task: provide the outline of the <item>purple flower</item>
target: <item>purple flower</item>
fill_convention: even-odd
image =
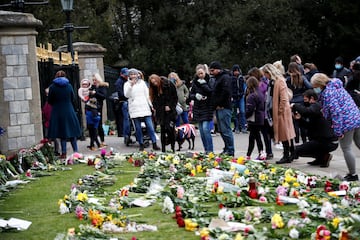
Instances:
[[[104,157],[106,153],[106,149],[101,149],[101,156],[103,156]]]

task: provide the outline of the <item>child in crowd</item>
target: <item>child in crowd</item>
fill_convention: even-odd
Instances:
[[[247,80],[247,87],[246,106],[246,110],[245,114],[247,119],[248,125],[248,129],[250,133],[249,136],[249,141],[246,160],[251,159],[251,154],[254,148],[255,142],[256,141],[259,153],[259,156],[255,159],[260,160],[266,160],[266,155],[263,149],[263,145],[260,133],[262,128],[264,124],[265,106],[265,97],[263,93],[259,90],[259,84],[258,80],[254,77],[249,77]]]
[[[92,98],[88,100],[88,101],[85,105],[85,110],[86,118],[87,128],[89,132],[90,140],[90,144],[88,148],[93,151],[97,150],[94,145],[94,143],[96,143],[99,149],[100,147],[100,143],[98,137],[97,129],[100,121],[100,116],[98,110],[97,102],[96,98]]]
[[[83,79],[81,82],[81,86],[78,90],[78,95],[83,102],[87,102],[89,99],[89,90],[91,86],[91,84],[89,80],[87,79]]]

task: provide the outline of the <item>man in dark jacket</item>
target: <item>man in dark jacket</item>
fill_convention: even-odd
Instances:
[[[215,77],[215,82],[213,94],[214,98],[214,106],[215,106],[218,129],[224,142],[225,146],[222,153],[227,155],[234,156],[234,152],[235,152],[233,135],[231,127],[232,105],[231,99],[232,95],[231,79],[229,74],[222,69],[221,64],[217,61],[212,61],[209,67],[210,74]]]
[[[241,70],[239,65],[235,64],[232,68],[232,73],[231,77],[232,81],[232,116],[234,123],[234,130],[232,130],[236,133],[240,133],[240,130],[246,129],[245,107],[244,106],[244,79],[242,75]]]
[[[348,78],[351,74],[351,72],[348,68],[344,67],[344,62],[343,58],[339,56],[335,60],[335,64],[334,66],[335,68],[333,72],[333,78],[337,78],[341,80],[343,82],[343,86],[346,86],[348,79]]]
[[[318,97],[314,90],[310,89],[303,93],[304,99],[304,105],[300,104],[296,104],[292,105],[292,109],[295,115],[295,118],[301,118],[301,120],[305,122],[305,125],[308,131],[309,141],[295,148],[295,159],[299,156],[306,157],[312,157],[316,159],[312,162],[308,162],[308,164],[313,165],[320,165],[320,167],[328,167],[330,162],[332,158],[332,154],[329,153],[333,151],[338,147],[338,139],[331,127],[331,123],[324,118],[321,111],[321,105],[317,101]]]

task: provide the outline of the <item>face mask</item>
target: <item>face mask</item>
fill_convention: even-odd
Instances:
[[[335,69],[339,69],[338,70],[342,68],[342,65],[340,64],[335,64]]]
[[[313,89],[316,94],[320,94],[321,92],[321,88],[319,87],[315,88],[313,88]]]
[[[310,106],[310,102],[304,102],[304,106],[309,107]]]

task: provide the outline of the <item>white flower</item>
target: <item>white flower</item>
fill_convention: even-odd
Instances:
[[[219,210],[218,215],[219,218],[224,220],[226,221],[230,221],[234,220],[234,217],[232,211],[227,209],[228,208],[223,208]]]
[[[324,202],[323,204],[320,212],[319,215],[322,218],[328,219],[332,219],[336,216],[335,215],[333,211],[333,207],[331,203],[329,202]]]
[[[298,202],[297,203],[297,207],[298,205],[299,209],[302,209],[310,207],[310,205],[306,202],[308,201],[306,201],[303,199]]]
[[[297,228],[294,228],[290,230],[289,234],[290,238],[294,239],[298,239],[299,237],[299,232],[295,229]]]
[[[227,240],[231,239],[230,236],[224,233],[222,234],[217,238],[220,240]]]
[[[162,211],[164,213],[173,213],[174,211],[174,204],[170,198],[169,196],[166,196],[164,200]]]
[[[61,204],[60,202],[59,211],[61,214],[65,214],[70,212],[68,207],[67,207],[65,203],[62,202]]]
[[[240,176],[242,177],[237,178],[235,182],[235,185],[242,187],[243,186],[247,186],[248,184],[248,183],[245,177],[244,176]]]

